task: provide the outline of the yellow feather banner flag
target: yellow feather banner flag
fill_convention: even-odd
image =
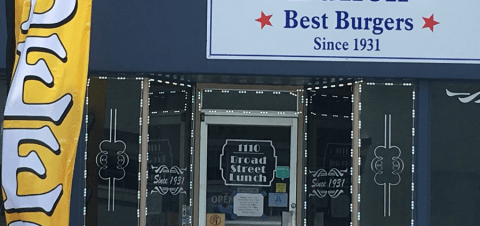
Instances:
[[[2,163],[2,189],[8,226],[29,225],[56,225],[69,225],[70,201],[74,163],[81,126],[83,113],[88,66],[91,16],[91,0],[14,0],[15,8],[15,41],[16,53],[10,90],[8,94],[5,110]]]

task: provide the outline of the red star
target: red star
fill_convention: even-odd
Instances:
[[[434,26],[440,23],[434,20],[434,15],[432,14],[429,18],[423,17],[423,19],[425,23],[423,27],[421,28],[427,28],[428,26],[433,33]]]
[[[261,15],[262,16],[254,21],[257,21],[261,23],[261,29],[263,29],[265,25],[273,26],[272,25],[270,21],[270,17],[271,18],[273,14],[271,15],[266,16],[262,10]]]

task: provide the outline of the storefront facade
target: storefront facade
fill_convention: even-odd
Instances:
[[[448,61],[397,59],[359,59],[345,60],[341,54],[332,60],[295,56],[297,36],[315,38],[299,31],[290,37],[282,33],[269,41],[282,43],[284,35],[291,38],[293,49],[285,48],[286,59],[278,54],[272,58],[248,55],[251,48],[241,42],[255,42],[249,37],[240,36],[225,24],[215,25],[215,17],[224,15],[211,6],[217,1],[131,2],[120,0],[114,5],[101,1],[93,3],[89,75],[84,123],[77,154],[72,190],[71,225],[196,225],[299,225],[312,226],[431,225],[476,224],[479,168],[477,119],[480,85],[478,60]],[[307,19],[301,19],[302,1],[289,3],[289,8],[272,14],[273,28],[294,26],[294,15],[298,15],[297,27],[306,26]],[[257,5],[252,23],[258,31],[268,32],[269,24],[254,20],[264,16]],[[0,54],[0,70],[4,85],[8,82],[4,54]],[[441,30],[442,17],[440,12],[434,16],[441,22],[435,29]],[[5,20],[0,17],[0,30],[5,30]],[[425,35],[438,34],[425,28]],[[323,22],[323,13],[318,13],[318,22]],[[407,32],[410,27],[405,24],[400,32]],[[0,35],[0,42],[6,43],[6,35]],[[243,50],[247,52],[238,55],[228,53]],[[465,47],[459,44],[459,50],[468,52]],[[215,26],[225,30],[220,32],[211,28]],[[476,43],[471,43],[473,50],[480,46]],[[422,27],[423,21],[411,26]],[[6,93],[6,84],[1,90]]]

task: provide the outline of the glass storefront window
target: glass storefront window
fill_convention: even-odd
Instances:
[[[147,170],[148,174],[147,181],[146,214],[146,225],[154,226],[161,225],[185,225],[190,221],[191,197],[190,189],[191,183],[191,164],[193,154],[191,152],[191,126],[192,122],[191,118],[191,104],[192,100],[190,88],[186,87],[161,84],[155,81],[151,81],[149,91],[149,112],[148,135]]]
[[[351,142],[352,122],[351,118],[352,110],[352,103],[351,99],[352,93],[352,86],[346,86],[332,89],[309,89],[308,107],[307,109],[308,115],[307,126],[308,140],[306,158],[307,171],[305,200],[307,204],[306,208],[306,222],[308,226],[321,226],[326,225],[349,226],[351,221],[351,198],[352,172]]]
[[[123,80],[114,78],[107,79],[89,78],[87,104],[88,117],[87,130],[88,134],[86,167],[87,171],[85,200],[86,204],[86,225],[123,225],[127,226],[138,225],[139,193],[139,162],[140,146],[139,141],[141,128],[139,121],[141,114],[140,104],[142,96],[141,81],[130,79]]]
[[[388,225],[397,226],[410,225],[413,220],[414,203],[413,198],[415,186],[413,182],[414,163],[414,148],[415,132],[414,121],[415,113],[414,109],[415,93],[414,86],[409,83],[358,83],[356,87],[355,98],[359,97],[359,103],[354,106],[358,111],[358,115],[354,115],[354,136],[355,128],[359,130],[358,136],[354,140],[358,146],[358,159],[354,159],[354,177],[358,178],[354,184],[354,190],[358,191],[357,202],[353,204],[358,206],[357,219],[360,225]]]
[[[389,83],[361,83],[321,89],[310,89],[304,97],[302,89],[276,91],[257,89],[208,89],[200,87],[194,96],[191,87],[163,83],[151,80],[147,87],[148,97],[143,97],[145,80],[90,78],[88,92],[88,135],[86,167],[86,225],[116,224],[121,225],[167,225],[192,226],[192,214],[197,217],[200,226],[218,224],[221,220],[227,225],[298,225],[301,221],[305,226],[330,225],[346,226],[369,225],[379,221],[383,224],[402,225],[412,220],[413,209],[414,109],[414,87],[408,83],[393,85]],[[198,107],[198,121],[194,123],[194,106]],[[142,119],[142,110],[148,109],[148,119]],[[379,177],[387,170],[392,176],[384,178]],[[198,156],[194,156],[194,143],[198,144]],[[297,109],[302,109],[306,105],[306,117]],[[194,125],[198,125],[198,133],[194,133]],[[360,102],[351,104],[356,97]],[[195,201],[200,204],[193,210]],[[397,177],[402,181],[392,182]],[[145,136],[140,135],[143,127]],[[354,146],[358,140],[358,149]]]
[[[191,172],[193,158],[192,103],[191,86],[162,84],[156,81],[141,79],[109,78],[89,78],[87,97],[87,147],[86,154],[85,225],[150,225],[187,226],[191,225],[192,205],[191,187],[193,186]]]
[[[479,188],[480,164],[480,154],[478,150],[480,133],[479,134],[480,122],[477,117],[480,113],[479,97],[480,83],[434,82],[431,89],[431,140],[430,205],[430,225],[477,225],[480,220],[478,214],[480,197]]]

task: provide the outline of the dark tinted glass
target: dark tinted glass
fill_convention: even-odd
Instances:
[[[430,225],[478,225],[480,221],[479,210],[480,212],[480,185],[479,181],[480,175],[480,154],[479,150],[480,140],[480,121],[478,117],[480,113],[479,95],[480,83],[448,83],[444,82],[432,84],[431,97],[431,152],[430,201]]]
[[[262,110],[285,111],[297,111],[297,95],[289,92],[265,91],[256,91],[220,90],[207,90],[203,92],[204,96],[202,106],[203,109],[217,109],[240,110]]]
[[[86,165],[88,173],[86,183],[87,192],[86,203],[87,214],[86,219],[86,225],[105,225],[130,226],[138,224],[137,211],[139,207],[138,193],[139,189],[139,160],[140,146],[139,142],[140,128],[139,121],[141,113],[140,103],[141,97],[141,81],[133,80],[122,80],[112,79],[104,80],[91,78],[88,89],[88,125],[87,160]]]
[[[332,89],[313,90],[309,92],[308,113],[308,141],[307,156],[306,160],[308,172],[306,181],[307,191],[306,197],[307,205],[306,221],[308,226],[326,225],[349,226],[351,221],[350,205],[351,201],[350,187],[352,183],[351,176],[351,168],[352,164],[351,151],[351,140],[352,122],[350,117],[352,112],[351,91],[351,86],[342,88]]]
[[[413,86],[376,84],[372,85],[362,84],[360,98],[361,103],[360,118],[361,122],[360,135],[361,140],[359,173],[361,177],[359,186],[360,200],[359,206],[360,212],[360,225],[367,226],[375,225],[402,226],[411,224],[412,213],[412,149],[414,137],[413,129]]]
[[[151,81],[150,86],[149,102],[150,106],[148,132],[149,139],[148,146],[148,156],[147,167],[148,171],[147,188],[147,225],[155,226],[158,225],[180,225],[189,217],[185,210],[190,209],[190,172],[191,156],[190,152],[191,142],[191,97],[190,88],[170,85],[164,85]]]

